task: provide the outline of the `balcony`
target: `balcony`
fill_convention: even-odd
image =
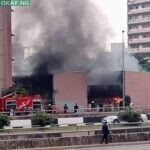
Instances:
[[[129,39],[128,43],[131,44],[145,43],[150,43],[150,36],[149,38],[145,38],[133,39]]]
[[[130,10],[128,11],[128,15],[139,14],[143,13],[150,12],[150,7],[146,7],[148,8],[143,8]]]
[[[150,26],[149,28],[145,28],[137,29],[132,29],[128,30],[128,34],[135,34],[146,33],[150,33]]]
[[[144,3],[150,2],[150,0],[128,0],[128,5],[131,5]]]
[[[148,48],[130,48],[130,52],[133,53],[150,53],[150,47]]]
[[[146,18],[138,19],[132,19],[128,21],[128,24],[137,24],[146,23],[150,22],[150,17]]]

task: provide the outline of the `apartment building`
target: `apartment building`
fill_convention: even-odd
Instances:
[[[150,0],[128,0],[128,43],[130,51],[133,53],[144,54],[142,55],[150,56]]]

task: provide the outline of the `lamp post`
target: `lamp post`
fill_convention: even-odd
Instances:
[[[124,52],[125,48],[124,37],[124,29],[122,32],[122,91],[123,105],[123,111],[125,108],[125,56]]]

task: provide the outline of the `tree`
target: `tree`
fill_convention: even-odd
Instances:
[[[146,71],[150,72],[150,62],[145,62],[147,63],[142,64],[142,68]]]
[[[145,57],[141,55],[137,55],[136,57],[138,60],[139,64],[143,70],[150,72],[150,59]]]

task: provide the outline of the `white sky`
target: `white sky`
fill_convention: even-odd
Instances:
[[[125,41],[126,43],[127,35],[127,0],[92,0],[98,5],[99,5],[105,15],[106,15],[109,22],[112,28],[114,33],[114,37],[108,42],[108,46],[109,45],[114,42],[115,43],[122,42],[122,30],[126,31],[125,32]]]

